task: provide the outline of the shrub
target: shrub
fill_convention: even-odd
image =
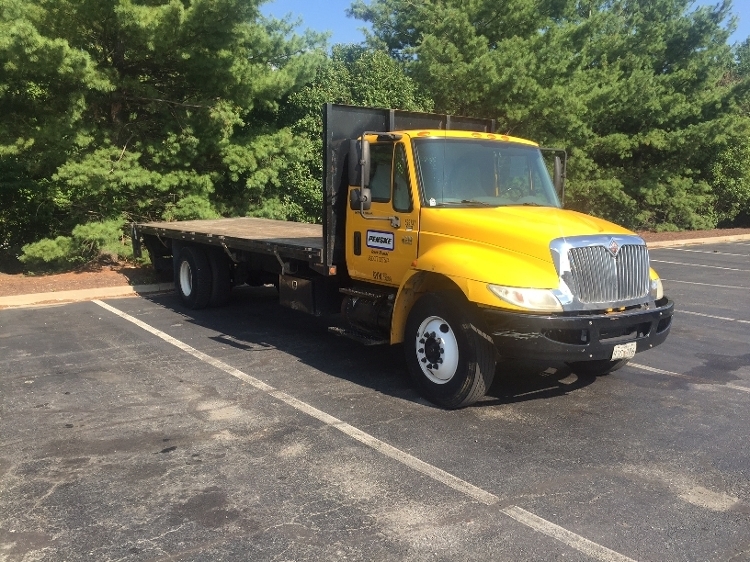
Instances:
[[[108,256],[113,259],[133,259],[132,248],[129,239],[124,233],[124,221],[119,219],[90,223],[76,226],[70,236],[59,236],[54,239],[45,239],[23,246],[22,254],[19,258],[30,272],[46,272],[70,269],[98,259],[104,256]]]

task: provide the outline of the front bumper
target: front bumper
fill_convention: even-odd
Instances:
[[[670,330],[674,306],[673,302],[665,298],[656,303],[655,308],[633,310],[624,312],[578,315],[539,315],[511,312],[494,309],[482,309],[486,325],[500,354],[505,357],[517,358],[555,360],[564,362],[610,359],[615,345],[636,341],[636,352],[641,352],[661,344],[666,338]]]

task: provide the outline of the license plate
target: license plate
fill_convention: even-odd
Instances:
[[[636,342],[630,342],[630,343],[615,345],[612,355],[611,360],[628,359],[632,358],[635,356],[637,344]]]

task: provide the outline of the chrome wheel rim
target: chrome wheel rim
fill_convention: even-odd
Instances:
[[[180,288],[184,296],[189,297],[192,292],[192,273],[190,265],[187,260],[183,260],[180,266],[180,271],[179,278]]]
[[[432,382],[438,384],[447,384],[454,376],[458,367],[459,357],[459,352],[457,340],[454,332],[448,323],[442,318],[435,316],[429,316],[421,323],[415,339],[415,345],[417,360],[424,375]]]

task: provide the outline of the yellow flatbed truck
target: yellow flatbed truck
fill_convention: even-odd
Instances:
[[[492,383],[498,357],[545,359],[568,362],[578,373],[599,374],[618,369],[636,354],[663,343],[670,330],[673,308],[650,264],[646,243],[632,232],[606,221],[562,208],[565,168],[565,151],[555,153],[552,178],[537,143],[496,133],[493,120],[325,104],[324,109],[324,209],[322,225],[247,218],[133,224],[133,241],[137,255],[145,245],[156,268],[173,270],[177,294],[189,308],[226,304],[233,286],[245,283],[277,285],[282,305],[318,316],[338,314],[343,321],[331,330],[365,344],[403,344],[410,373],[419,390],[433,402],[449,409],[467,406],[481,398]]]

